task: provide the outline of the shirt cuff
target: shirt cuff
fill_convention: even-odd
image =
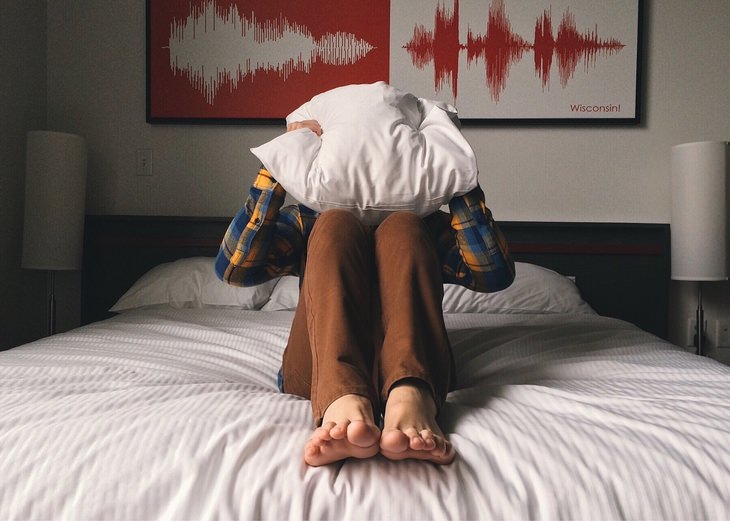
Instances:
[[[273,192],[274,197],[282,200],[286,197],[286,192],[282,185],[276,181],[276,180],[267,169],[262,166],[259,171],[253,183],[253,189],[259,192]]]

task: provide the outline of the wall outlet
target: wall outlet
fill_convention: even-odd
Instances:
[[[715,322],[715,334],[716,346],[719,348],[723,348],[730,349],[730,319],[716,319]]]
[[[686,334],[687,334],[685,345],[686,347],[695,346],[696,322],[696,318],[691,317],[687,319],[687,330]]]

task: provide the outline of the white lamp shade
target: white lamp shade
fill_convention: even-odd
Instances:
[[[56,270],[71,270],[80,269],[82,256],[86,185],[86,151],[85,140],[80,136],[66,133],[45,131],[30,131],[27,136],[26,180],[22,268]]]
[[[728,188],[728,153],[729,147],[727,142],[698,142],[673,146],[671,155],[672,173],[671,244],[672,279],[692,281],[718,281],[728,279]]]

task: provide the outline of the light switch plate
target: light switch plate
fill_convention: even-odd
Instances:
[[[730,349],[730,319],[716,319],[715,322],[715,337],[718,348],[723,348]]]
[[[137,149],[136,154],[136,176],[153,176],[152,149],[147,148],[145,149]]]

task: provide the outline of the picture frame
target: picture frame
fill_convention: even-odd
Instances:
[[[448,102],[458,109],[460,120],[467,124],[637,124],[640,119],[640,76],[642,0],[366,0],[147,0],[147,122],[154,123],[255,124],[282,123],[286,115],[317,94],[342,85],[384,81],[418,96]]]

